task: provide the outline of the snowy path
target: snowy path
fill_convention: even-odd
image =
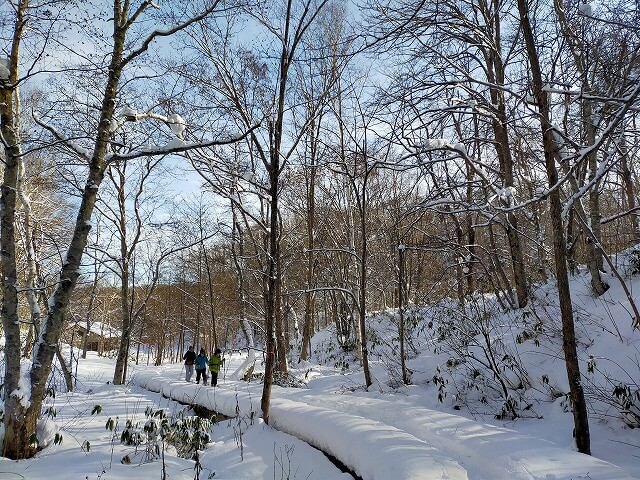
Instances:
[[[506,429],[489,426],[462,417],[416,406],[399,397],[393,401],[354,394],[347,395],[331,394],[301,389],[273,388],[271,412],[271,426],[292,435],[334,456],[365,480],[562,480],[634,480],[619,468],[596,458],[560,448],[549,442]],[[186,403],[196,403],[232,417],[239,411],[243,415],[259,415],[260,385],[229,381],[216,389],[187,383],[170,377],[166,371],[137,371],[133,380],[134,384]]]
[[[576,479],[629,480],[635,478],[621,472],[619,468],[594,457],[559,448],[550,442],[506,429],[483,424],[458,416],[415,406],[398,398],[393,401],[365,397],[358,395],[333,395],[292,392],[287,388],[282,396],[291,396],[308,404],[330,405],[336,410],[375,419],[409,433],[431,445],[437,445],[439,449],[458,459],[467,469],[470,479],[516,480],[571,480]],[[576,471],[576,464],[580,465],[580,471]]]
[[[465,469],[454,460],[443,455],[425,442],[395,427],[362,417],[300,402],[278,398],[275,394],[271,407],[271,425],[275,428],[298,438],[334,456],[365,480],[413,479],[428,480],[469,480]],[[248,416],[259,411],[259,395],[249,390],[234,390],[247,384],[229,384],[216,389],[174,380],[154,373],[144,373],[138,372],[131,381],[135,384],[181,402],[201,405],[229,416],[235,416],[237,411]]]

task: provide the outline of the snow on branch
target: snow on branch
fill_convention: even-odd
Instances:
[[[81,157],[87,161],[90,161],[91,157],[90,151],[83,147],[82,147],[76,143],[71,139],[66,137],[59,132],[56,128],[46,123],[41,119],[37,113],[33,112],[32,115],[36,123],[51,133],[57,140],[71,151]]]
[[[567,162],[572,160],[574,165],[578,165],[582,161],[590,155],[597,152],[602,146],[606,140],[612,136],[627,112],[638,99],[640,96],[640,81],[635,86],[625,97],[621,98],[622,103],[616,112],[611,115],[612,119],[600,136],[595,139],[594,143],[581,149],[573,155],[567,155],[563,147],[564,143],[559,130],[556,126],[552,126],[553,139],[558,147],[559,154],[557,160],[561,162]],[[615,166],[614,153],[610,152],[605,156],[605,160],[601,162],[593,176],[589,182],[571,196],[564,206],[562,215],[565,219],[574,202],[586,194],[586,192],[592,188]]]
[[[494,193],[496,196],[500,196],[504,194],[501,190],[493,185],[486,176],[484,170],[478,167],[475,161],[470,157],[464,144],[460,142],[452,143],[446,139],[442,138],[425,139],[421,144],[416,147],[417,153],[426,153],[432,151],[442,150],[449,151],[458,155],[464,159],[471,167],[476,175],[478,175]]]
[[[411,156],[422,153],[439,150],[450,151],[462,157],[493,193],[489,200],[489,204],[503,213],[524,209],[529,205],[545,199],[553,191],[561,187],[574,172],[577,162],[559,178],[556,184],[543,189],[537,189],[535,197],[518,201],[515,196],[515,189],[511,187],[501,188],[493,184],[486,175],[484,170],[477,161],[470,157],[463,143],[454,143],[442,138],[426,139],[425,141],[415,147],[416,151]],[[443,205],[449,205],[463,203],[452,198],[442,198],[438,200],[432,200],[426,205],[431,208],[436,208]],[[492,221],[497,221],[497,214],[486,211],[482,207],[476,206],[472,209]],[[571,156],[564,148],[559,156],[566,160]],[[593,148],[598,148],[594,145],[582,151],[581,155],[586,155]],[[446,213],[460,213],[467,210],[447,210]],[[493,201],[497,199],[501,200],[497,206]],[[559,150],[565,142],[558,143]],[[554,127],[554,134],[559,135],[558,131]],[[604,136],[596,143],[598,147]],[[467,204],[466,209],[472,207]],[[558,142],[558,137],[554,140]]]
[[[199,142],[186,142],[180,138],[176,138],[170,141],[164,146],[151,146],[126,154],[113,154],[109,155],[104,159],[108,162],[114,162],[124,160],[130,160],[146,156],[165,155],[176,153],[183,153],[193,150],[235,143],[245,138],[259,126],[259,124],[255,124],[246,131],[238,134],[213,140],[207,140]]]
[[[235,135],[197,142],[187,142],[182,139],[182,134],[186,128],[184,119],[178,114],[172,114],[167,117],[152,112],[140,113],[130,108],[125,108],[119,116],[127,121],[136,121],[146,118],[152,118],[160,120],[166,123],[177,137],[171,140],[165,146],[151,146],[125,154],[107,154],[104,160],[108,163],[124,160],[130,160],[146,156],[165,155],[175,153],[181,153],[193,150],[235,143],[243,139],[259,127],[259,123],[252,126],[244,132]],[[66,137],[55,128],[42,120],[37,113],[33,112],[33,117],[37,124],[51,133],[59,143],[63,144],[67,149],[83,158],[86,162],[92,160],[90,151],[76,143],[73,139]],[[111,131],[117,129],[120,124],[116,120],[112,120]]]
[[[179,114],[175,113],[165,116],[150,111],[145,113],[139,113],[134,109],[130,107],[125,107],[120,113],[117,120],[112,120],[111,132],[113,132],[126,122],[137,122],[141,120],[149,118],[159,120],[166,124],[178,138],[182,138],[182,135],[186,128],[186,122]]]

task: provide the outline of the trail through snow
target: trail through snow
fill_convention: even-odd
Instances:
[[[625,473],[618,467],[599,459],[559,447],[548,441],[511,430],[487,425],[462,417],[422,407],[409,396],[395,395],[392,400],[365,393],[338,394],[312,390],[273,387],[270,424],[275,428],[294,436],[335,457],[365,480],[586,480],[631,480],[635,478]],[[227,415],[259,416],[261,383],[227,382],[215,389],[179,381],[168,369],[138,370],[133,380],[135,384],[185,403],[198,404]]]

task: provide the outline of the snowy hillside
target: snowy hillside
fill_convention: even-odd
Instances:
[[[259,420],[261,384],[257,379],[248,383],[232,379],[234,370],[243,364],[246,354],[229,355],[217,388],[184,382],[181,364],[156,367],[132,366],[132,381],[126,387],[109,384],[114,361],[93,355],[80,363],[77,392],[49,398],[49,414],[38,439],[43,449],[34,459],[16,462],[0,459],[0,478],[58,479],[69,478],[107,479],[142,478],[308,479],[525,480],[556,479],[627,480],[640,477],[640,431],[638,427],[638,331],[633,329],[626,296],[614,278],[608,278],[612,288],[599,300],[591,297],[587,277],[579,275],[572,278],[572,291],[579,331],[581,363],[591,411],[592,458],[575,452],[558,320],[552,284],[538,288],[530,307],[520,312],[503,313],[491,297],[479,297],[468,302],[463,309],[451,302],[431,307],[412,307],[407,315],[409,364],[413,384],[405,387],[399,380],[397,312],[391,311],[370,315],[370,349],[375,385],[366,392],[356,355],[339,347],[333,327],[317,334],[312,341],[313,360],[292,367],[291,374],[303,388],[274,387],[270,427]],[[198,405],[232,418],[213,424],[195,462],[192,455],[180,455],[180,443],[161,436],[177,425],[192,436],[200,430],[184,419],[184,404]],[[633,293],[640,289],[640,278],[634,277],[627,283]]]

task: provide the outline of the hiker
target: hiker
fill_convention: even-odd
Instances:
[[[190,382],[193,374],[194,364],[196,357],[195,351],[193,346],[189,346],[188,350],[183,357],[185,369],[185,378],[186,382]]]
[[[198,355],[195,359],[196,383],[199,384],[201,376],[203,379],[203,384],[206,385],[207,381],[206,369],[207,367],[208,358],[206,357],[204,348],[201,349]]]
[[[217,386],[217,381],[221,366],[225,363],[225,359],[221,358],[221,350],[218,348],[216,348],[213,356],[209,359],[208,364],[210,370],[211,376],[211,386]]]

